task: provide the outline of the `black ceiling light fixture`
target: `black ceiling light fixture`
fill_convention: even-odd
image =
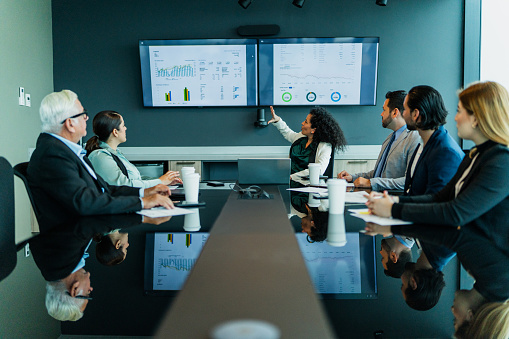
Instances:
[[[248,8],[252,1],[253,0],[238,0],[238,4],[244,8],[245,9],[247,9],[247,6]]]
[[[300,8],[302,8],[304,4],[305,0],[293,0],[292,4],[297,7]]]
[[[387,6],[387,1],[389,0],[376,0],[376,4],[380,6]]]

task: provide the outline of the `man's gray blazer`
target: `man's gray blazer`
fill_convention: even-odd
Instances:
[[[382,155],[390,140],[392,133],[388,135],[384,142],[376,163],[374,169],[368,172],[352,174],[352,180],[354,181],[359,177],[370,179],[372,190],[376,191],[389,190],[403,190],[405,182],[405,172],[413,153],[418,145],[422,140],[417,131],[411,131],[406,128],[394,143],[387,157],[386,166],[380,177],[376,178],[373,178],[375,170],[380,162]]]

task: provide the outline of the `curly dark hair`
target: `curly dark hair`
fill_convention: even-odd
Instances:
[[[308,242],[323,242],[327,237],[328,225],[328,221],[329,215],[328,211],[326,212],[319,211],[318,208],[312,207],[310,209],[312,218],[315,226],[311,228],[311,233],[308,237]]]
[[[313,142],[325,142],[331,144],[334,150],[344,150],[347,143],[346,139],[338,123],[332,116],[325,108],[317,107],[310,110],[311,118],[311,127],[316,129],[313,135]]]

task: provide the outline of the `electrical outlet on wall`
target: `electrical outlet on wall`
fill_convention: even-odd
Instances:
[[[30,256],[30,252],[29,243],[27,243],[24,248],[25,256],[25,257],[29,257]]]
[[[19,87],[18,100],[19,98],[19,105],[24,106],[25,104],[25,89],[23,87]]]
[[[31,107],[31,101],[30,94],[25,94],[25,106],[30,107]]]

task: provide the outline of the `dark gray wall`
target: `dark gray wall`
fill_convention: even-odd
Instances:
[[[84,106],[93,114],[106,108],[121,112],[128,127],[128,141],[123,146],[287,145],[275,128],[256,129],[252,126],[256,116],[256,108],[143,108],[142,101],[138,44],[138,39],[238,38],[236,28],[241,25],[278,24],[282,28],[278,37],[326,37],[379,36],[380,42],[377,106],[330,107],[330,110],[343,128],[350,144],[380,144],[389,132],[381,127],[379,115],[386,90],[409,89],[414,85],[425,84],[435,87],[442,93],[451,116],[447,127],[455,138],[456,130],[453,118],[457,104],[456,90],[462,86],[463,64],[463,35],[464,3],[457,0],[430,0],[424,1],[390,0],[387,7],[376,6],[374,0],[308,0],[302,9],[293,7],[290,0],[255,0],[246,11],[235,0],[141,1],[87,1],[53,0],[54,90],[68,88],[77,92]],[[309,109],[305,107],[279,108],[278,113],[294,128],[299,128]]]

